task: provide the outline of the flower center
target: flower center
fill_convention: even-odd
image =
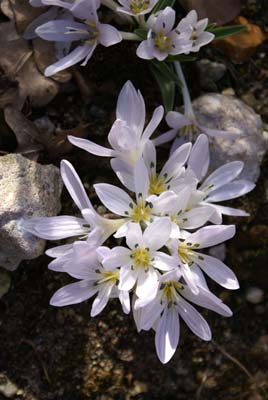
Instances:
[[[166,187],[165,182],[163,177],[159,177],[157,174],[153,174],[150,178],[149,194],[153,195],[153,194],[157,195],[162,193],[162,192],[166,190]]]
[[[188,265],[193,263],[192,259],[195,254],[196,254],[194,250],[193,252],[193,249],[197,249],[200,245],[196,243],[197,244],[193,244],[188,242],[184,243],[185,242],[181,243],[180,243],[178,247],[178,254],[183,264],[188,264]]]
[[[171,39],[170,37],[165,35],[164,31],[160,31],[159,33],[154,36],[154,40],[155,48],[156,46],[159,51],[169,51],[171,48]]]
[[[87,44],[91,45],[95,42],[99,35],[99,29],[98,31],[96,22],[94,22],[86,20],[85,23],[85,24],[89,26],[89,32],[88,30],[89,38],[84,42]]]
[[[131,217],[134,222],[138,222],[145,221],[149,220],[151,213],[151,208],[150,206],[145,204],[142,202],[136,205],[135,205],[132,211]]]
[[[131,258],[133,259],[135,268],[136,267],[141,266],[141,267],[148,268],[150,261],[150,256],[149,249],[147,248],[136,248],[131,254]]]
[[[174,303],[176,300],[176,291],[180,289],[183,289],[183,285],[179,282],[175,281],[165,281],[161,286],[162,291],[163,289],[162,295],[162,299],[163,301],[167,301],[170,304]]]
[[[130,7],[131,11],[135,14],[137,14],[146,10],[149,8],[150,2],[149,0],[132,0],[130,3]]]
[[[113,270],[115,271],[102,271],[101,276],[102,274],[102,280],[101,278],[98,282],[98,284],[105,283],[110,282],[108,283],[115,284],[119,279],[119,274],[118,270]]]

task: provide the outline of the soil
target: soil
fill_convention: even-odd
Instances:
[[[6,399],[7,393],[1,388],[13,383],[15,389],[11,397],[17,400],[122,400],[268,400],[268,226],[267,172],[268,160],[263,163],[261,176],[256,191],[243,200],[243,206],[252,212],[252,218],[240,220],[230,218],[226,223],[233,222],[239,224],[236,238],[228,244],[226,263],[231,267],[239,278],[241,289],[235,292],[227,291],[211,283],[209,287],[232,308],[234,316],[227,319],[207,311],[201,311],[212,328],[213,338],[212,342],[203,342],[196,337],[183,324],[179,347],[172,361],[165,365],[161,364],[155,354],[153,332],[137,333],[132,317],[124,315],[117,300],[111,301],[103,313],[94,319],[89,317],[90,301],[77,305],[59,309],[49,306],[49,299],[58,288],[72,281],[70,277],[47,270],[49,258],[44,255],[35,260],[23,262],[12,275],[12,287],[0,301],[0,400]],[[121,44],[104,50],[98,48],[87,68],[77,68],[86,82],[82,83],[91,94],[83,97],[76,79],[62,86],[62,92],[46,108],[26,110],[31,120],[47,114],[58,129],[74,129],[79,123],[88,123],[88,138],[99,143],[104,143],[114,118],[116,99],[122,86],[128,78],[143,92],[149,116],[157,105],[161,104],[160,94],[145,64],[136,58],[134,49],[130,45]],[[231,64],[220,51],[210,47],[200,53],[198,57],[226,63],[227,72],[215,87],[218,92],[231,87],[240,98],[253,93],[252,106],[260,112],[265,122],[268,122],[264,95],[267,91],[266,78],[260,82],[260,71],[267,71],[267,47],[267,41],[257,51],[253,59],[240,65]],[[97,200],[92,189],[92,184],[101,181],[112,183],[117,181],[105,159],[100,160],[78,149],[74,149],[63,156],[73,163],[86,186],[87,191],[93,202]],[[243,14],[255,23],[268,24],[265,0],[262,9],[253,5],[244,8]],[[264,300],[255,305],[246,301],[247,289],[255,286],[264,290]],[[62,198],[62,214],[76,215],[77,210],[65,191]],[[54,154],[53,159],[44,151],[39,156],[39,162],[59,164],[62,154]],[[198,80],[188,79],[193,98],[204,92]],[[196,76],[195,64],[187,64],[187,76]],[[233,203],[241,207],[241,200]],[[162,159],[167,155],[162,149]],[[178,95],[177,104],[181,101]]]

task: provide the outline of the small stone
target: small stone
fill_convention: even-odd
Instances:
[[[16,385],[12,382],[9,379],[6,375],[2,374],[0,374],[0,394],[1,394],[7,398],[12,398],[17,393],[18,389]]]
[[[16,269],[22,260],[34,259],[43,253],[45,245],[45,241],[34,236],[23,230],[20,224],[23,220],[31,217],[48,216],[53,216],[59,213],[61,206],[60,197],[62,189],[62,183],[58,168],[52,165],[41,165],[33,161],[31,161],[19,154],[10,154],[0,158],[0,212],[1,218],[0,241],[0,266],[10,270]]]
[[[0,269],[0,299],[8,292],[10,287],[11,281],[10,275],[4,270],[1,267]]]
[[[254,304],[258,304],[262,302],[264,298],[264,291],[260,288],[256,287],[252,287],[248,289],[246,293],[246,300],[250,303]]]
[[[239,160],[244,162],[244,169],[238,178],[247,179],[256,182],[260,174],[260,166],[265,153],[267,144],[263,132],[263,124],[259,115],[255,113],[253,109],[237,98],[220,94],[210,93],[212,94],[206,94],[198,98],[193,102],[193,106],[196,117],[199,124],[207,128],[224,130],[234,132],[233,139],[226,139],[209,137],[211,158],[210,169],[212,171],[222,165],[235,160]]]
[[[203,89],[212,90],[215,86],[215,82],[218,82],[224,75],[226,71],[226,67],[224,64],[217,62],[210,61],[209,59],[203,59],[199,61],[198,61],[196,65],[198,72],[199,76],[200,84]]]

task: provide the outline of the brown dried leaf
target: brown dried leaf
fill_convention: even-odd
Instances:
[[[203,18],[208,17],[210,22],[215,22],[220,25],[227,23],[233,20],[240,12],[242,4],[242,0],[179,0],[182,6],[188,11],[194,9],[197,11],[199,18]]]
[[[10,106],[5,108],[4,113],[5,120],[7,124],[14,133],[18,142],[18,146],[16,152],[24,154],[36,153],[43,149],[45,144],[37,128],[32,121],[28,120],[24,114],[20,111],[14,107]]]
[[[72,150],[74,146],[69,142],[67,136],[70,135],[77,137],[84,138],[88,137],[88,128],[89,124],[83,124],[81,123],[80,125],[73,129],[63,130],[57,130],[55,135],[48,145],[47,149],[49,154],[51,158],[59,158],[64,155],[68,153]]]
[[[224,38],[223,40],[215,41],[214,46],[222,50],[233,62],[237,63],[241,63],[246,61],[255,53],[257,49],[266,39],[266,35],[262,31],[259,26],[249,23],[247,19],[241,16],[237,17],[233,23],[247,26],[246,27],[246,30],[238,34]]]
[[[55,51],[55,47],[54,42],[45,41],[39,38],[33,39],[34,55],[35,62],[40,72],[43,74],[47,66],[56,62]],[[53,75],[52,79],[58,82],[64,83],[70,80],[72,76],[70,70],[64,70]]]
[[[4,14],[9,18],[15,22],[17,31],[19,33],[23,33],[26,28],[29,24],[47,8],[39,7],[32,7],[28,1],[14,0],[3,0],[1,3],[1,9]]]

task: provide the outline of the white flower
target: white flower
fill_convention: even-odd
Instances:
[[[249,214],[242,210],[224,206],[218,205],[217,202],[233,199],[244,195],[254,189],[255,185],[254,183],[244,179],[236,179],[243,169],[244,165],[242,161],[232,161],[218,168],[208,176],[206,177],[209,165],[209,145],[207,135],[199,135],[192,149],[188,162],[188,166],[194,173],[200,184],[197,191],[192,194],[191,207],[198,205],[201,206],[203,205],[212,207],[214,210],[213,218],[209,219],[214,223],[222,223],[222,215],[243,216],[248,216]]]
[[[191,52],[198,52],[202,46],[206,45],[214,39],[215,35],[210,32],[206,32],[205,30],[208,24],[208,19],[206,18],[199,21],[197,14],[195,10],[191,10],[187,15],[187,16],[180,21],[176,29],[179,33],[187,35],[190,44],[190,48],[183,53],[188,54]]]
[[[79,280],[79,281],[63,287],[54,294],[50,301],[51,305],[59,307],[82,302],[98,294],[93,302],[90,316],[93,317],[100,313],[105,307],[111,297],[118,297],[126,314],[130,312],[129,292],[120,290],[117,286],[119,279],[119,268],[104,267],[99,263],[97,255],[97,244],[94,240],[91,243],[83,242],[74,242],[72,248],[72,255],[70,252],[61,266],[61,272],[66,272],[71,276]],[[54,254],[53,251],[49,253]]]
[[[122,7],[117,7],[117,11],[125,13],[132,16],[136,17],[140,15],[144,15],[151,12],[151,11],[155,5],[158,1],[159,0],[118,0]]]
[[[174,27],[176,15],[174,10],[170,7],[166,7],[165,9],[160,11],[157,15],[152,15],[151,21],[147,21],[150,26],[152,19],[153,23],[151,28],[148,32],[147,39],[140,44],[137,49],[137,54],[139,58],[146,59],[152,59],[156,58],[157,60],[162,61],[170,55],[175,55],[185,53],[189,47],[189,41],[185,36],[178,33]]]
[[[144,100],[140,92],[136,90],[129,80],[123,87],[119,95],[116,112],[116,120],[109,133],[108,138],[111,148],[106,148],[88,140],[83,139],[70,136],[68,138],[70,142],[76,146],[85,150],[94,155],[114,158],[111,162],[112,168],[119,169],[132,170],[137,160],[143,153],[144,147],[159,124],[163,117],[164,111],[162,105],[155,109],[151,120],[144,130],[145,120],[145,107]]]
[[[209,226],[202,228],[195,232],[187,235],[186,239],[173,240],[171,246],[171,252],[174,258],[176,258],[183,277],[193,293],[197,294],[199,291],[200,282],[197,282],[196,271],[196,266],[200,267],[209,277],[225,288],[233,290],[239,288],[239,284],[233,272],[221,261],[216,258],[201,253],[197,250],[213,246],[228,240],[234,236],[235,232],[235,226],[233,225],[227,226],[221,225],[219,226]],[[195,265],[195,271],[191,270],[193,265]]]
[[[189,300],[196,304],[214,311],[224,316],[228,317],[232,315],[231,310],[219,299],[207,290],[202,288],[197,296],[192,293],[186,286],[178,281],[178,275],[173,272],[168,272],[161,277],[158,293],[155,297],[149,304],[145,303],[140,299],[136,299],[134,306],[134,315],[138,330],[148,330],[153,327],[156,331],[155,340],[156,352],[161,362],[165,364],[171,359],[175,352],[179,342],[180,330],[180,316],[191,330],[195,334],[204,340],[211,340],[211,331],[206,321],[197,310],[184,299]]]
[[[166,244],[169,239],[171,230],[171,224],[168,218],[162,218],[150,224],[143,233],[138,223],[130,223],[129,228],[126,234],[126,241],[128,248],[120,246],[115,247],[111,250],[106,247],[100,247],[98,250],[100,260],[104,266],[116,267],[120,267],[120,276],[118,289],[128,291],[135,287],[135,293],[140,298],[149,301],[156,293],[158,285],[158,275],[156,269],[163,271],[167,271],[175,268],[176,264],[171,256],[159,251]]]
[[[79,218],[71,216],[39,217],[35,217],[28,220],[24,220],[21,225],[24,229],[41,238],[49,240],[57,240],[72,237],[79,237],[86,238],[93,231],[97,228],[101,230],[103,242],[110,236],[125,222],[124,219],[112,220],[102,217],[98,215],[90,201],[78,176],[72,165],[68,161],[64,160],[61,163],[61,176],[67,189],[73,200],[81,212],[83,218]]]

